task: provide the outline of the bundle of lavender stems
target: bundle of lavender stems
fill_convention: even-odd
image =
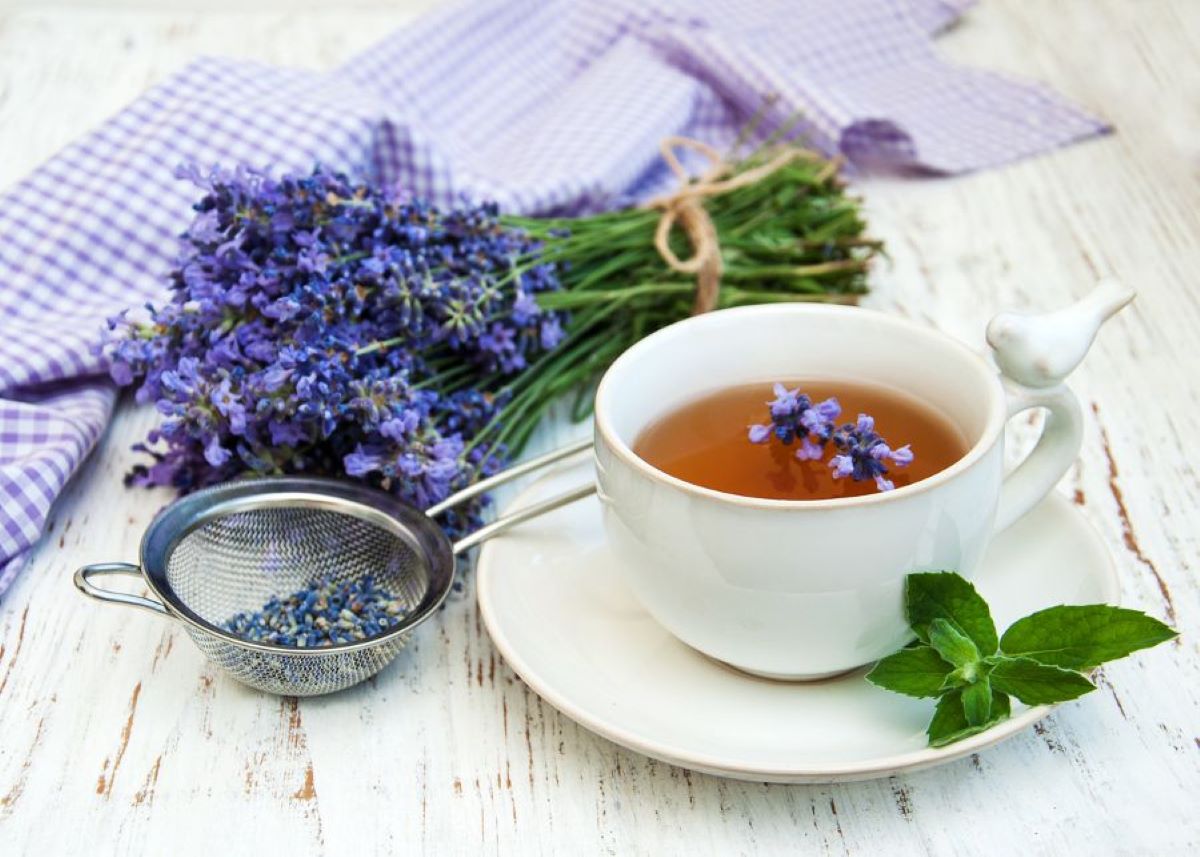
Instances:
[[[166,302],[112,318],[105,347],[113,378],[162,413],[161,422],[138,447],[147,457],[129,476],[132,483],[189,490],[248,474],[321,474],[365,481],[423,509],[498,468],[520,452],[547,411],[562,401],[576,420],[588,416],[595,382],[610,362],[640,338],[693,312],[696,279],[666,266],[654,243],[661,211],[635,208],[574,218],[516,217],[485,203],[444,211],[318,167],[309,175],[272,177],[241,167],[210,172],[181,171],[202,190]],[[717,235],[722,278],[711,303],[717,308],[776,301],[851,301],[866,290],[866,270],[881,246],[866,237],[859,208],[826,160],[807,154],[702,203]],[[478,524],[485,500],[446,518],[447,530],[460,533]],[[778,155],[777,147],[760,150],[728,167],[734,177]],[[669,247],[682,258],[688,254],[688,239],[675,229]]]

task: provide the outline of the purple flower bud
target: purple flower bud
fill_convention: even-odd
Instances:
[[[439,439],[430,449],[431,454],[435,459],[445,461],[453,461],[460,455],[464,447],[464,443],[458,435]]]
[[[893,482],[887,479],[882,475],[877,474],[874,478],[877,488],[881,492],[893,490],[894,486]]]
[[[127,386],[133,383],[134,375],[132,368],[129,363],[122,360],[114,360],[110,365],[109,369],[110,375],[115,383],[122,386]]]
[[[850,455],[843,454],[833,456],[830,460],[829,465],[833,472],[832,474],[835,479],[848,477],[854,473],[854,462]]]
[[[834,429],[833,423],[825,418],[817,408],[811,407],[803,412],[800,418],[801,425],[812,435],[823,440],[827,439],[832,433]]]
[[[413,479],[421,476],[425,469],[425,464],[417,454],[413,452],[405,452],[398,457],[395,464],[397,471],[406,477]]]
[[[903,467],[911,464],[914,459],[914,455],[909,444],[905,445],[897,449],[891,451],[890,456],[891,461],[899,467]]]
[[[837,399],[833,397],[831,397],[813,406],[815,411],[819,414],[822,419],[828,422],[834,422],[840,416],[842,409]]]
[[[231,452],[227,449],[221,446],[219,436],[213,435],[209,439],[205,445],[204,454],[206,460],[212,467],[219,467],[225,464],[231,457]]]
[[[807,397],[800,396],[798,389],[789,391],[781,384],[775,383],[774,388],[776,399],[769,403],[770,412],[772,417],[776,422],[793,419],[807,408],[809,404]]]
[[[382,461],[379,455],[367,453],[361,445],[354,452],[347,455],[342,460],[347,474],[351,476],[360,477],[381,468]]]
[[[748,432],[748,437],[751,443],[758,444],[766,443],[770,438],[772,431],[772,425],[750,425]]]
[[[565,335],[560,322],[557,316],[550,316],[540,323],[539,334],[540,344],[543,350],[550,350],[556,347],[561,342]]]
[[[294,422],[282,422],[275,420],[269,420],[268,425],[272,446],[296,446],[307,439],[308,433],[302,426]]]
[[[256,340],[248,342],[243,345],[243,349],[246,356],[254,360],[266,363],[270,362],[276,358],[276,347],[273,343],[263,340]]]
[[[220,227],[219,214],[215,209],[199,214],[188,228],[186,237],[193,242],[217,244],[223,240],[224,234]]]
[[[262,387],[265,392],[272,393],[278,391],[288,380],[292,374],[291,370],[284,369],[279,367],[272,367],[265,371],[260,377]]]
[[[521,291],[513,303],[512,308],[512,317],[514,322],[521,326],[528,324],[530,320],[540,314],[540,308],[535,298],[527,292]]]

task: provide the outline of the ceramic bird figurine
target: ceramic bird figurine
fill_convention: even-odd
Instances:
[[[1070,306],[1043,314],[1004,312],[995,316],[987,326],[986,337],[994,352],[996,361],[1004,375],[1025,386],[1036,388],[1045,388],[1057,385],[1083,360],[1101,325],[1109,318],[1134,299],[1136,292],[1115,280],[1110,279],[1101,282],[1090,294]]]

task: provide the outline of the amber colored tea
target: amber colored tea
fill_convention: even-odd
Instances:
[[[771,499],[810,500],[859,496],[878,493],[874,481],[833,478],[827,460],[803,461],[795,459],[796,443],[786,447],[776,437],[761,446],[748,442],[748,426],[769,421],[767,402],[773,398],[771,383],[754,383],[709,394],[683,406],[645,429],[634,443],[634,453],[658,469],[692,484],[734,494]],[[962,457],[969,447],[960,430],[938,410],[906,393],[860,381],[804,380],[784,383],[789,389],[798,387],[815,402],[836,396],[842,408],[839,424],[865,413],[875,417],[875,429],[893,448],[909,444],[915,459],[904,468],[892,467],[888,475],[897,489],[934,475]]]

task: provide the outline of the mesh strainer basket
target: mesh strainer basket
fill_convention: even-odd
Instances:
[[[591,444],[580,442],[524,463],[474,485],[424,512],[383,493],[360,485],[328,479],[297,477],[256,479],[222,484],[184,497],[164,509],[145,532],[140,548],[140,565],[101,562],[77,570],[74,583],[84,593],[99,600],[144,608],[177,619],[209,660],[240,682],[270,693],[299,696],[323,694],[346,688],[373,676],[397,655],[413,629],[436,611],[453,586],[455,556],[500,531],[589,494],[595,487],[588,485],[498,519],[452,545],[434,519],[437,514],[502,483],[587,448]],[[291,594],[324,577],[337,584],[369,577],[402,603],[402,619],[379,634],[360,640],[306,649],[244,639],[221,627],[235,613],[259,610],[270,597]],[[155,599],[98,588],[91,579],[108,573],[142,576]]]

